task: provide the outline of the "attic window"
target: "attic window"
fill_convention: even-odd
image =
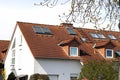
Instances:
[[[66,28],[66,29],[70,35],[76,35],[77,34],[74,30],[73,28]]]
[[[102,34],[96,34],[100,37],[99,38],[105,39],[103,38],[107,38]]]
[[[110,34],[107,36],[111,39],[116,39],[116,37],[111,34]]]
[[[99,33],[100,34],[91,33],[90,34],[93,38],[97,38],[104,39],[106,38],[104,35]]]
[[[93,33],[90,33],[90,35],[94,38],[99,38],[97,34]]]
[[[40,34],[52,34],[52,33],[49,28],[42,27],[34,26],[33,25],[33,29],[35,33]]]
[[[78,47],[70,47],[70,56],[78,56]]]
[[[113,50],[111,49],[106,49],[106,58],[113,58]]]
[[[81,39],[84,43],[86,40],[86,38],[82,37],[81,38]]]

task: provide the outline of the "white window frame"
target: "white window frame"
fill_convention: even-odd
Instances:
[[[113,49],[106,49],[106,58],[113,58]],[[107,53],[108,50],[111,51],[112,56],[108,56]]]
[[[78,47],[70,47],[70,56],[74,56],[78,56]],[[72,49],[76,49],[77,50],[76,53],[72,54]],[[74,55],[74,54],[75,54],[76,55]]]

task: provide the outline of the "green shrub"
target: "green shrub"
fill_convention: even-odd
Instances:
[[[30,76],[30,80],[49,80],[49,79],[48,75],[44,75],[36,73],[37,74],[34,74]]]
[[[16,78],[14,73],[12,72],[11,72],[8,77],[7,80],[15,80]]]

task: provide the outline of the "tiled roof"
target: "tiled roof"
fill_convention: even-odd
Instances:
[[[9,44],[10,41],[4,40],[0,40],[0,59],[3,60],[4,60],[4,59],[6,55],[7,54],[5,54],[8,48]]]
[[[79,45],[80,43],[80,39],[79,39],[76,37],[71,37],[70,39],[64,40],[59,43],[60,47],[62,45],[66,45],[73,41],[74,39]]]
[[[64,27],[64,24],[60,25],[51,25],[39,24],[31,23],[21,22],[17,22],[17,24],[22,32],[26,41],[27,41],[27,43],[32,52],[32,55],[33,53],[34,57],[39,58],[50,58],[67,59],[82,59],[84,61],[94,59],[103,59],[103,57],[101,55],[94,52],[93,44],[96,43],[96,46],[104,46],[110,41],[116,46],[118,45],[119,41],[118,42],[116,41],[112,41],[106,36],[109,34],[113,34],[115,33],[115,37],[116,36],[120,35],[120,33],[116,32],[111,32],[106,33],[105,31],[94,30],[92,29],[78,28],[74,28],[75,32],[77,33],[76,35],[72,35],[68,34],[68,31],[67,33],[66,28],[67,24],[66,23]],[[89,55],[80,56],[76,57],[72,57],[66,54],[65,52],[60,45],[67,44],[69,44],[72,40],[76,40],[79,44],[80,42],[79,49],[80,50],[81,50],[87,53]],[[36,34],[33,29],[33,26],[35,26],[49,28],[51,30],[52,34]],[[100,33],[104,34],[106,38],[104,39],[95,39],[90,36],[89,33],[92,33],[90,32],[95,33]],[[82,42],[81,40],[81,36],[82,37],[86,38],[87,41],[86,42]],[[69,25],[70,27],[73,25]],[[119,38],[118,36],[117,38]]]

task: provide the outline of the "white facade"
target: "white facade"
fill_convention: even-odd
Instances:
[[[30,75],[35,74],[33,73],[47,74],[49,75],[51,80],[70,80],[70,76],[78,76],[80,72],[81,68],[81,65],[79,60],[73,60],[57,59],[35,59],[31,52],[30,48],[29,48],[25,39],[18,26],[17,26],[14,33],[12,38],[11,43],[8,50],[5,62],[6,77],[7,79],[7,77],[12,71],[14,72],[16,76],[24,75],[28,75],[30,78]],[[13,56],[13,49],[15,54]],[[15,46],[14,44],[15,42]]]
[[[74,74],[75,78],[77,76],[78,77],[80,72],[81,66],[80,62],[76,60],[68,60],[54,59],[36,59],[35,62],[35,73],[46,74],[47,74],[51,77],[58,77],[54,80],[70,80],[70,77],[73,77]]]
[[[23,75],[27,75],[25,74],[30,75],[34,73],[34,59],[33,55],[32,55],[30,50],[21,32],[19,28],[20,27],[17,27],[14,34],[12,39],[11,42],[11,43],[8,50],[6,57],[5,63],[6,77],[13,71],[14,72],[16,76]],[[12,49],[13,51],[12,47],[14,44],[14,40],[15,42],[15,49],[14,47],[15,53],[15,62],[16,63],[12,64]]]

